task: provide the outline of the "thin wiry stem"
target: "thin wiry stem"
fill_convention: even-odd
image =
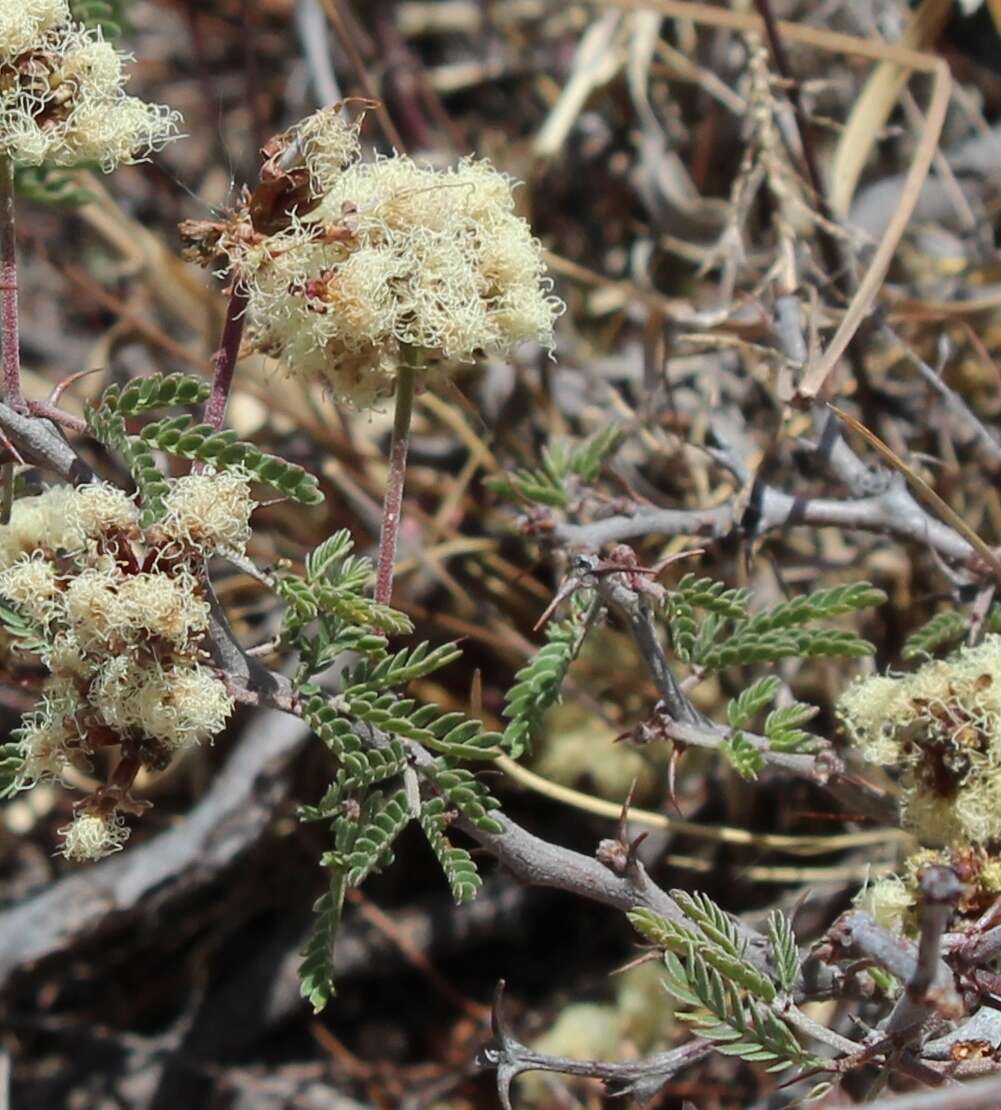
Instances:
[[[247,301],[247,290],[238,279],[233,286],[228,305],[220,345],[212,359],[214,373],[211,393],[205,405],[204,421],[217,431],[222,427],[232,387],[232,383],[241,345]]]
[[[2,337],[2,374],[4,401],[18,412],[23,410],[20,375],[17,273],[15,230],[14,169],[11,159],[0,157],[0,333]]]
[[[411,361],[405,360],[398,370],[395,404],[394,421],[390,454],[390,466],[384,498],[383,518],[379,546],[375,600],[381,604],[389,604],[392,596],[393,578],[397,547],[416,381],[416,368]]]
[[[3,399],[14,409],[20,411],[23,407],[20,384],[19,342],[13,164],[10,159],[0,157],[0,350],[2,354]],[[9,522],[13,502],[14,480],[13,462],[0,465],[0,524]]]

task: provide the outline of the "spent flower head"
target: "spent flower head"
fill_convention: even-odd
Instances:
[[[513,182],[486,161],[468,158],[445,171],[398,155],[360,162],[357,126],[345,123],[338,112],[328,108],[271,142],[261,187],[227,226],[188,225],[187,232],[203,261],[219,250],[226,256],[229,275],[247,289],[250,335],[257,349],[280,360],[291,376],[323,381],[339,401],[364,408],[392,391],[395,372],[404,358],[423,367],[472,360],[480,353],[506,354],[525,339],[552,347],[554,320],[563,308],[546,277],[542,249],[526,221],[515,213]]]
[[[969,845],[1001,849],[1001,637],[992,635],[975,647],[965,648],[946,659],[930,661],[911,674],[870,677],[852,684],[838,702],[838,711],[849,737],[867,760],[903,771],[902,819],[924,845]]]
[[[123,64],[131,59],[102,38],[101,31],[76,23],[66,0],[0,0],[0,155],[19,165],[36,166],[46,163],[65,167],[95,161],[107,172],[119,164],[140,161],[178,135],[179,115],[165,106],[147,103],[126,93]]]

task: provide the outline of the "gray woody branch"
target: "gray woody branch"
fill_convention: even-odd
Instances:
[[[702,1059],[716,1048],[711,1042],[695,1038],[672,1050],[639,1060],[617,1063],[573,1059],[540,1053],[520,1042],[509,1029],[502,1010],[504,982],[498,988],[492,1015],[493,1039],[477,1053],[477,1062],[481,1068],[495,1069],[498,1093],[503,1110],[511,1110],[510,1091],[512,1081],[526,1071],[545,1071],[601,1079],[609,1096],[630,1096],[640,1104],[644,1104],[658,1093],[662,1087],[684,1068]]]
[[[717,437],[725,439],[723,449],[710,452],[750,491],[750,497],[739,495],[723,505],[704,509],[640,509],[629,515],[616,515],[587,524],[557,523],[546,538],[557,544],[596,550],[604,546],[654,535],[682,535],[719,540],[739,530],[754,538],[794,525],[835,526],[848,530],[887,535],[925,545],[959,564],[970,564],[975,554],[969,543],[952,528],[929,515],[910,494],[902,477],[879,467],[869,468],[845,442],[833,414],[816,411],[817,454],[853,495],[846,499],[795,496],[755,479],[746,462],[746,453],[737,442],[741,434],[720,420],[715,427]]]

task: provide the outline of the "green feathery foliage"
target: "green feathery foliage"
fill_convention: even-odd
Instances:
[[[728,703],[727,710],[728,723],[735,729],[750,727],[757,716],[772,702],[781,684],[776,676],[767,676],[756,681]]]
[[[131,381],[123,386],[112,384],[86,412],[87,429],[100,442],[123,459],[137,487],[142,508],[141,521],[144,527],[153,524],[162,514],[164,498],[169,490],[168,482],[158,467],[148,444],[127,432],[126,418],[158,408],[200,403],[208,397],[209,385],[197,377],[177,373],[168,375],[156,374]]]
[[[483,831],[496,834],[503,831],[503,827],[490,813],[499,809],[499,803],[477,777],[466,769],[455,766],[454,761],[446,757],[439,757],[425,772],[426,776],[470,822]]]
[[[125,463],[136,486],[141,504],[141,522],[146,528],[160,518],[163,511],[163,500],[169,491],[169,486],[147,445],[127,432],[124,418],[114,410],[101,407],[87,410],[86,418],[89,432],[109,450],[119,455]]]
[[[347,886],[342,871],[335,871],[327,890],[313,905],[315,917],[310,935],[302,952],[299,968],[300,992],[313,1008],[314,1013],[320,1013],[334,995],[334,950]]]
[[[887,595],[865,582],[835,587],[793,599],[758,614],[748,615],[746,591],[727,591],[722,584],[688,576],[669,594],[665,608],[674,648],[678,657],[706,672],[715,672],[731,666],[774,661],[795,657],[858,657],[872,654],[873,646],[853,632],[839,629],[806,627],[813,622],[865,609],[882,603]],[[696,609],[706,613],[700,624],[696,617]]]
[[[737,773],[747,781],[754,781],[765,764],[765,759],[756,746],[742,732],[736,729],[731,736],[720,745],[720,751]]]
[[[379,605],[364,592],[373,576],[370,560],[354,556],[350,533],[341,529],[307,556],[304,575],[281,573],[275,583],[276,592],[287,602],[281,630],[282,643],[299,651],[300,661],[297,682],[302,683],[310,676],[323,670],[346,651],[377,659],[385,658],[388,650],[387,635],[410,632],[413,626],[405,615],[387,606]]]
[[[449,817],[444,800],[440,798],[434,798],[422,805],[418,822],[447,879],[455,902],[459,904],[475,898],[482,884],[481,880],[471,856],[466,850],[451,844],[445,834],[449,824]]]
[[[951,610],[946,610],[938,613],[922,626],[909,635],[902,649],[902,658],[908,660],[931,657],[937,649],[951,646],[961,640],[968,632],[969,622],[961,613]]]
[[[52,208],[78,208],[90,203],[95,199],[95,194],[78,184],[74,170],[44,165],[38,166],[15,166],[15,190],[18,198]]]
[[[322,865],[344,869],[348,887],[359,887],[373,873],[391,864],[393,859],[392,844],[412,818],[408,804],[406,790],[400,789],[387,796],[381,791],[373,791],[367,795],[363,804],[357,807],[356,815],[350,808],[337,820],[353,822],[358,828],[349,852],[336,850],[324,854],[321,860]]]
[[[210,464],[217,470],[239,469],[251,477],[274,488],[283,495],[307,505],[318,504],[324,499],[316,478],[302,468],[279,457],[263,452],[252,444],[239,441],[233,430],[217,431],[206,424],[196,424],[190,415],[168,418],[146,425],[139,434],[143,443],[184,459]]]
[[[511,500],[534,503],[552,508],[567,509],[580,486],[592,484],[597,478],[606,459],[616,451],[623,438],[622,430],[616,425],[612,424],[582,442],[555,441],[542,450],[542,468],[517,470],[510,475],[492,477],[485,482],[489,488]]]
[[[475,896],[481,882],[468,852],[450,842],[446,831],[458,815],[485,831],[500,832],[503,828],[491,813],[500,806],[471,771],[457,765],[457,760],[484,760],[496,756],[501,737],[459,712],[444,712],[434,705],[422,705],[400,693],[407,684],[431,674],[455,661],[461,653],[453,642],[434,647],[427,643],[390,652],[386,633],[410,630],[409,620],[389,607],[377,605],[363,593],[372,578],[369,561],[355,557],[349,533],[337,532],[307,556],[303,575],[282,575],[276,589],[288,603],[281,631],[286,646],[299,652],[300,664],[294,680],[305,720],[338,761],[334,778],[318,803],[300,808],[302,820],[332,822],[335,846],[322,860],[334,872],[330,888],[317,904],[318,923],[303,956],[303,994],[319,1009],[332,995],[333,948],[344,892],[391,862],[393,840],[415,818],[440,863],[454,897],[460,902]],[[341,675],[339,693],[329,696],[308,679],[348,650],[361,657]],[[417,802],[416,779],[419,773],[434,795]],[[437,754],[433,761],[415,759],[417,743]]]
[[[73,19],[90,27],[101,29],[104,38],[110,40],[121,36],[126,26],[126,10],[129,0],[69,0],[69,6]]]
[[[134,416],[159,408],[204,403],[210,392],[210,384],[199,377],[179,373],[165,375],[155,374],[132,380],[123,385],[112,384],[103,391],[97,407],[124,416]]]
[[[768,917],[768,932],[776,975],[781,989],[787,993],[792,991],[800,972],[801,961],[798,947],[789,918],[778,910],[773,910]]]
[[[21,749],[21,745],[15,741],[0,744],[0,799],[5,800],[12,797],[25,787],[22,772],[25,762]],[[16,729],[13,735],[17,735]]]
[[[690,944],[682,958],[670,952],[665,954],[666,988],[690,1009],[677,1011],[675,1017],[691,1025],[696,1034],[714,1042],[719,1052],[748,1061],[768,1064],[766,1071],[775,1072],[793,1067],[804,1069],[819,1064],[818,1058],[804,1050],[790,1027],[772,1008],[750,995],[741,993],[737,986],[709,964],[703,955]]]
[[[814,1066],[816,1058],[804,1050],[777,1009],[783,1002],[770,978],[746,961],[746,945],[730,917],[707,897],[672,890],[672,896],[689,923],[672,922],[647,909],[635,909],[628,916],[635,928],[650,942],[664,950],[665,987],[685,1008],[675,1015],[692,1026],[699,1035],[715,1042],[721,1053],[768,1064],[768,1071]],[[798,953],[789,923],[775,914],[769,924],[778,982],[784,992],[791,988],[799,969]]]
[[[740,621],[747,617],[750,594],[746,589],[728,589],[723,583],[689,573],[684,576],[668,594],[665,609],[675,652],[683,662],[691,662],[698,649],[697,644],[705,640],[708,630],[714,635],[725,620]],[[708,614],[701,632],[696,617],[696,610],[701,610]]]
[[[795,702],[790,705],[772,711],[765,720],[764,731],[771,750],[789,753],[809,753],[818,750],[823,744],[821,739],[800,729],[799,726],[814,718],[819,712],[819,708],[803,703]]]
[[[516,674],[514,684],[507,693],[502,714],[509,722],[503,734],[502,744],[512,759],[517,759],[531,750],[532,738],[539,732],[545,712],[559,701],[562,685],[572,662],[576,659],[588,631],[597,601],[596,595],[588,591],[580,591],[571,598],[570,612],[566,620],[550,622],[546,630],[546,643]]]
[[[12,647],[18,651],[30,654],[38,654],[45,649],[46,643],[42,629],[23,615],[6,601],[0,598],[0,625],[5,633],[13,639]]]

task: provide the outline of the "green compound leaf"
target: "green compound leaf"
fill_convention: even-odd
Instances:
[[[776,676],[767,676],[756,681],[728,703],[727,710],[728,722],[732,728],[736,729],[749,727],[757,716],[773,701],[781,683]]]
[[[302,958],[299,966],[300,992],[313,1008],[313,1013],[320,1013],[335,994],[334,985],[334,949],[342,911],[345,888],[343,873],[335,873],[326,892],[314,903],[313,910],[316,915],[310,935],[301,954]]]
[[[743,589],[729,589],[721,582],[687,573],[670,592],[668,603],[672,604],[677,599],[690,607],[704,610],[732,620],[741,620],[747,616],[750,591]]]
[[[435,763],[424,771],[427,777],[467,819],[483,831],[496,834],[503,832],[503,826],[490,814],[500,808],[498,800],[492,796],[486,786],[471,772],[463,768],[455,767],[448,759],[438,758]]]
[[[157,374],[135,379],[122,386],[114,384],[105,389],[100,398],[97,407],[128,416],[137,415],[154,409],[183,405],[201,404],[208,398],[210,391],[209,383],[200,378],[179,373],[165,375]]]
[[[710,647],[701,655],[693,652],[692,661],[708,672],[714,672],[732,666],[764,662],[774,662],[788,658],[819,657],[865,657],[874,654],[874,646],[853,632],[837,629],[776,628],[763,631],[755,627],[737,627],[725,642]]]
[[[43,165],[39,166],[19,166],[15,168],[15,190],[18,198],[48,207],[68,209],[81,207],[90,203],[95,199],[95,194],[79,185],[72,169]]]
[[[233,430],[216,431],[206,424],[196,424],[189,415],[154,422],[143,428],[139,436],[143,443],[188,460],[204,462],[220,470],[238,468],[257,480],[269,485],[282,494],[307,505],[318,504],[324,499],[316,478],[300,467],[275,456],[264,453],[252,444],[238,441]]]
[[[729,590],[721,583],[687,574],[668,596],[664,609],[677,657],[710,673],[732,666],[778,661],[793,657],[860,657],[873,654],[873,646],[853,632],[840,629],[804,627],[811,621],[843,615],[883,602],[886,594],[864,582],[840,586],[788,601],[759,614],[747,615],[748,592],[743,590]],[[705,610],[707,614],[700,624],[696,618],[696,609]]]
[[[20,743],[13,741],[0,745],[0,799],[7,800],[28,786],[23,780],[22,773],[25,763]],[[18,735],[15,729],[14,735]]]
[[[406,753],[402,745],[396,740],[388,742],[385,748],[375,748],[344,751],[340,758],[342,764],[323,798],[314,806],[302,806],[299,810],[299,818],[304,821],[326,820],[339,815],[345,800],[354,794],[362,794],[375,784],[399,776],[409,765]]]
[[[886,593],[867,582],[857,582],[823,590],[811,595],[805,595],[780,604],[749,619],[746,625],[747,630],[761,633],[781,628],[788,628],[815,620],[829,618],[881,605],[888,599]]]
[[[346,753],[363,751],[362,742],[355,733],[350,720],[334,707],[326,697],[318,694],[305,699],[302,706],[303,718],[312,730],[339,760],[343,761]]]
[[[356,825],[356,832],[349,850],[324,854],[323,863],[344,869],[346,882],[349,887],[358,887],[374,872],[390,864],[393,858],[392,845],[411,819],[406,790],[400,789],[386,799],[377,791],[369,795],[357,819],[347,817],[339,819],[338,824],[349,820]]]
[[[571,449],[567,466],[567,472],[574,474],[584,482],[590,484],[596,481],[605,462],[620,446],[624,438],[623,428],[612,422],[605,428],[575,446]]]
[[[418,706],[414,699],[401,699],[391,693],[381,694],[364,686],[353,686],[338,696],[338,701],[347,715],[387,733],[405,737],[435,751],[459,759],[483,760],[496,758],[501,735],[484,730],[481,722],[470,719],[460,712],[443,713],[434,705]]]
[[[676,889],[670,892],[675,902],[689,919],[699,926],[700,930],[716,945],[733,956],[742,957],[746,949],[746,943],[730,916],[706,895],[697,892],[690,894],[684,891]]]
[[[451,845],[445,834],[449,822],[444,801],[440,798],[434,798],[422,805],[418,822],[436,856],[449,884],[454,899],[457,904],[474,900],[482,884],[474,862],[467,850]]]
[[[511,475],[490,477],[485,483],[488,488],[512,500],[526,501],[552,508],[565,509],[570,505],[572,494],[570,478],[578,483],[591,484],[598,478],[603,463],[619,447],[623,437],[621,428],[613,424],[578,444],[556,440],[542,451],[542,468],[515,470]]]
[[[512,758],[516,760],[530,750],[533,737],[540,731],[545,712],[560,700],[560,692],[570,666],[577,657],[586,636],[597,599],[584,590],[573,597],[569,618],[562,621],[550,623],[546,631],[547,643],[517,672],[514,683],[506,695],[502,716],[510,720],[503,734],[502,744]]]
[[[772,981],[744,959],[744,946],[725,912],[701,894],[695,900],[681,892],[673,891],[672,895],[686,914],[692,909],[691,926],[669,920],[649,910],[635,909],[627,915],[632,925],[653,944],[677,955],[685,955],[694,947],[710,965],[726,978],[767,1002],[773,1001],[776,992]],[[713,916],[704,915],[703,911],[706,905],[712,908]],[[678,899],[679,893],[689,901]],[[713,922],[722,918],[718,925]]]
[[[337,568],[352,554],[354,545],[348,529],[341,529],[319,545],[305,558],[306,580],[311,583],[324,580],[328,575],[336,575]],[[333,584],[342,584],[338,581]]]
[[[773,962],[779,983],[783,991],[791,992],[798,978],[801,964],[798,945],[789,918],[778,910],[773,910],[768,919],[768,934],[772,951]]]
[[[791,705],[774,710],[766,718],[764,729],[771,750],[788,753],[814,752],[824,745],[822,739],[802,730],[798,726],[814,718],[819,712],[819,708],[803,703],[795,702]]]
[[[801,1068],[815,1065],[815,1058],[803,1050],[789,1026],[766,1004],[753,997],[744,996],[736,985],[709,963],[690,945],[683,958],[676,960],[666,984],[673,994],[675,984],[682,979],[682,991],[676,995],[683,1004],[694,1008],[676,1013],[677,1018],[690,1024],[698,1034],[715,1042],[719,1052],[749,1061],[769,1064],[768,1071],[780,1071],[793,1066]]]
[[[672,896],[693,927],[667,919],[647,909],[637,907],[627,915],[634,927],[653,944],[664,949],[665,987],[686,1008],[675,1016],[691,1025],[702,1036],[715,1042],[721,1053],[771,1065],[768,1070],[812,1066],[816,1059],[803,1050],[786,1022],[772,1009],[772,1003],[781,1004],[773,982],[742,958],[746,947],[730,917],[706,896],[673,891]],[[778,980],[784,991],[790,990],[799,972],[798,950],[787,919],[774,913],[768,925]]]
[[[120,455],[128,468],[138,491],[142,508],[140,520],[146,528],[162,516],[164,499],[169,491],[168,482],[157,466],[150,450],[143,441],[127,434],[124,418],[113,409],[102,405],[88,410],[86,416],[88,428],[92,435],[108,449]]]
[[[953,645],[964,637],[969,627],[969,621],[961,614],[955,611],[946,610],[935,615],[925,624],[910,635],[905,642],[902,652],[902,658],[909,660],[919,658],[931,657],[937,649]]]
[[[737,773],[744,779],[748,781],[754,781],[765,764],[765,760],[761,753],[743,733],[737,730],[727,739],[720,744],[720,751]]]
[[[72,19],[89,27],[99,29],[105,39],[110,40],[120,37],[126,24],[125,11],[128,0],[68,0]]]
[[[364,662],[346,677],[346,683],[352,686],[364,684],[372,688],[383,690],[387,688],[402,686],[409,682],[436,672],[461,657],[461,650],[455,642],[447,643],[432,649],[428,642],[423,642],[411,649],[404,649],[375,663]]]
[[[12,646],[19,651],[40,656],[48,647],[42,628],[24,616],[6,600],[0,597],[0,626],[15,642]]]
[[[307,623],[322,615],[336,617],[344,623],[370,631],[375,630],[388,635],[405,634],[412,631],[412,624],[406,615],[388,606],[380,604],[350,588],[346,588],[326,582],[312,582],[298,575],[283,573],[276,578],[274,590],[291,608],[300,622]]]

